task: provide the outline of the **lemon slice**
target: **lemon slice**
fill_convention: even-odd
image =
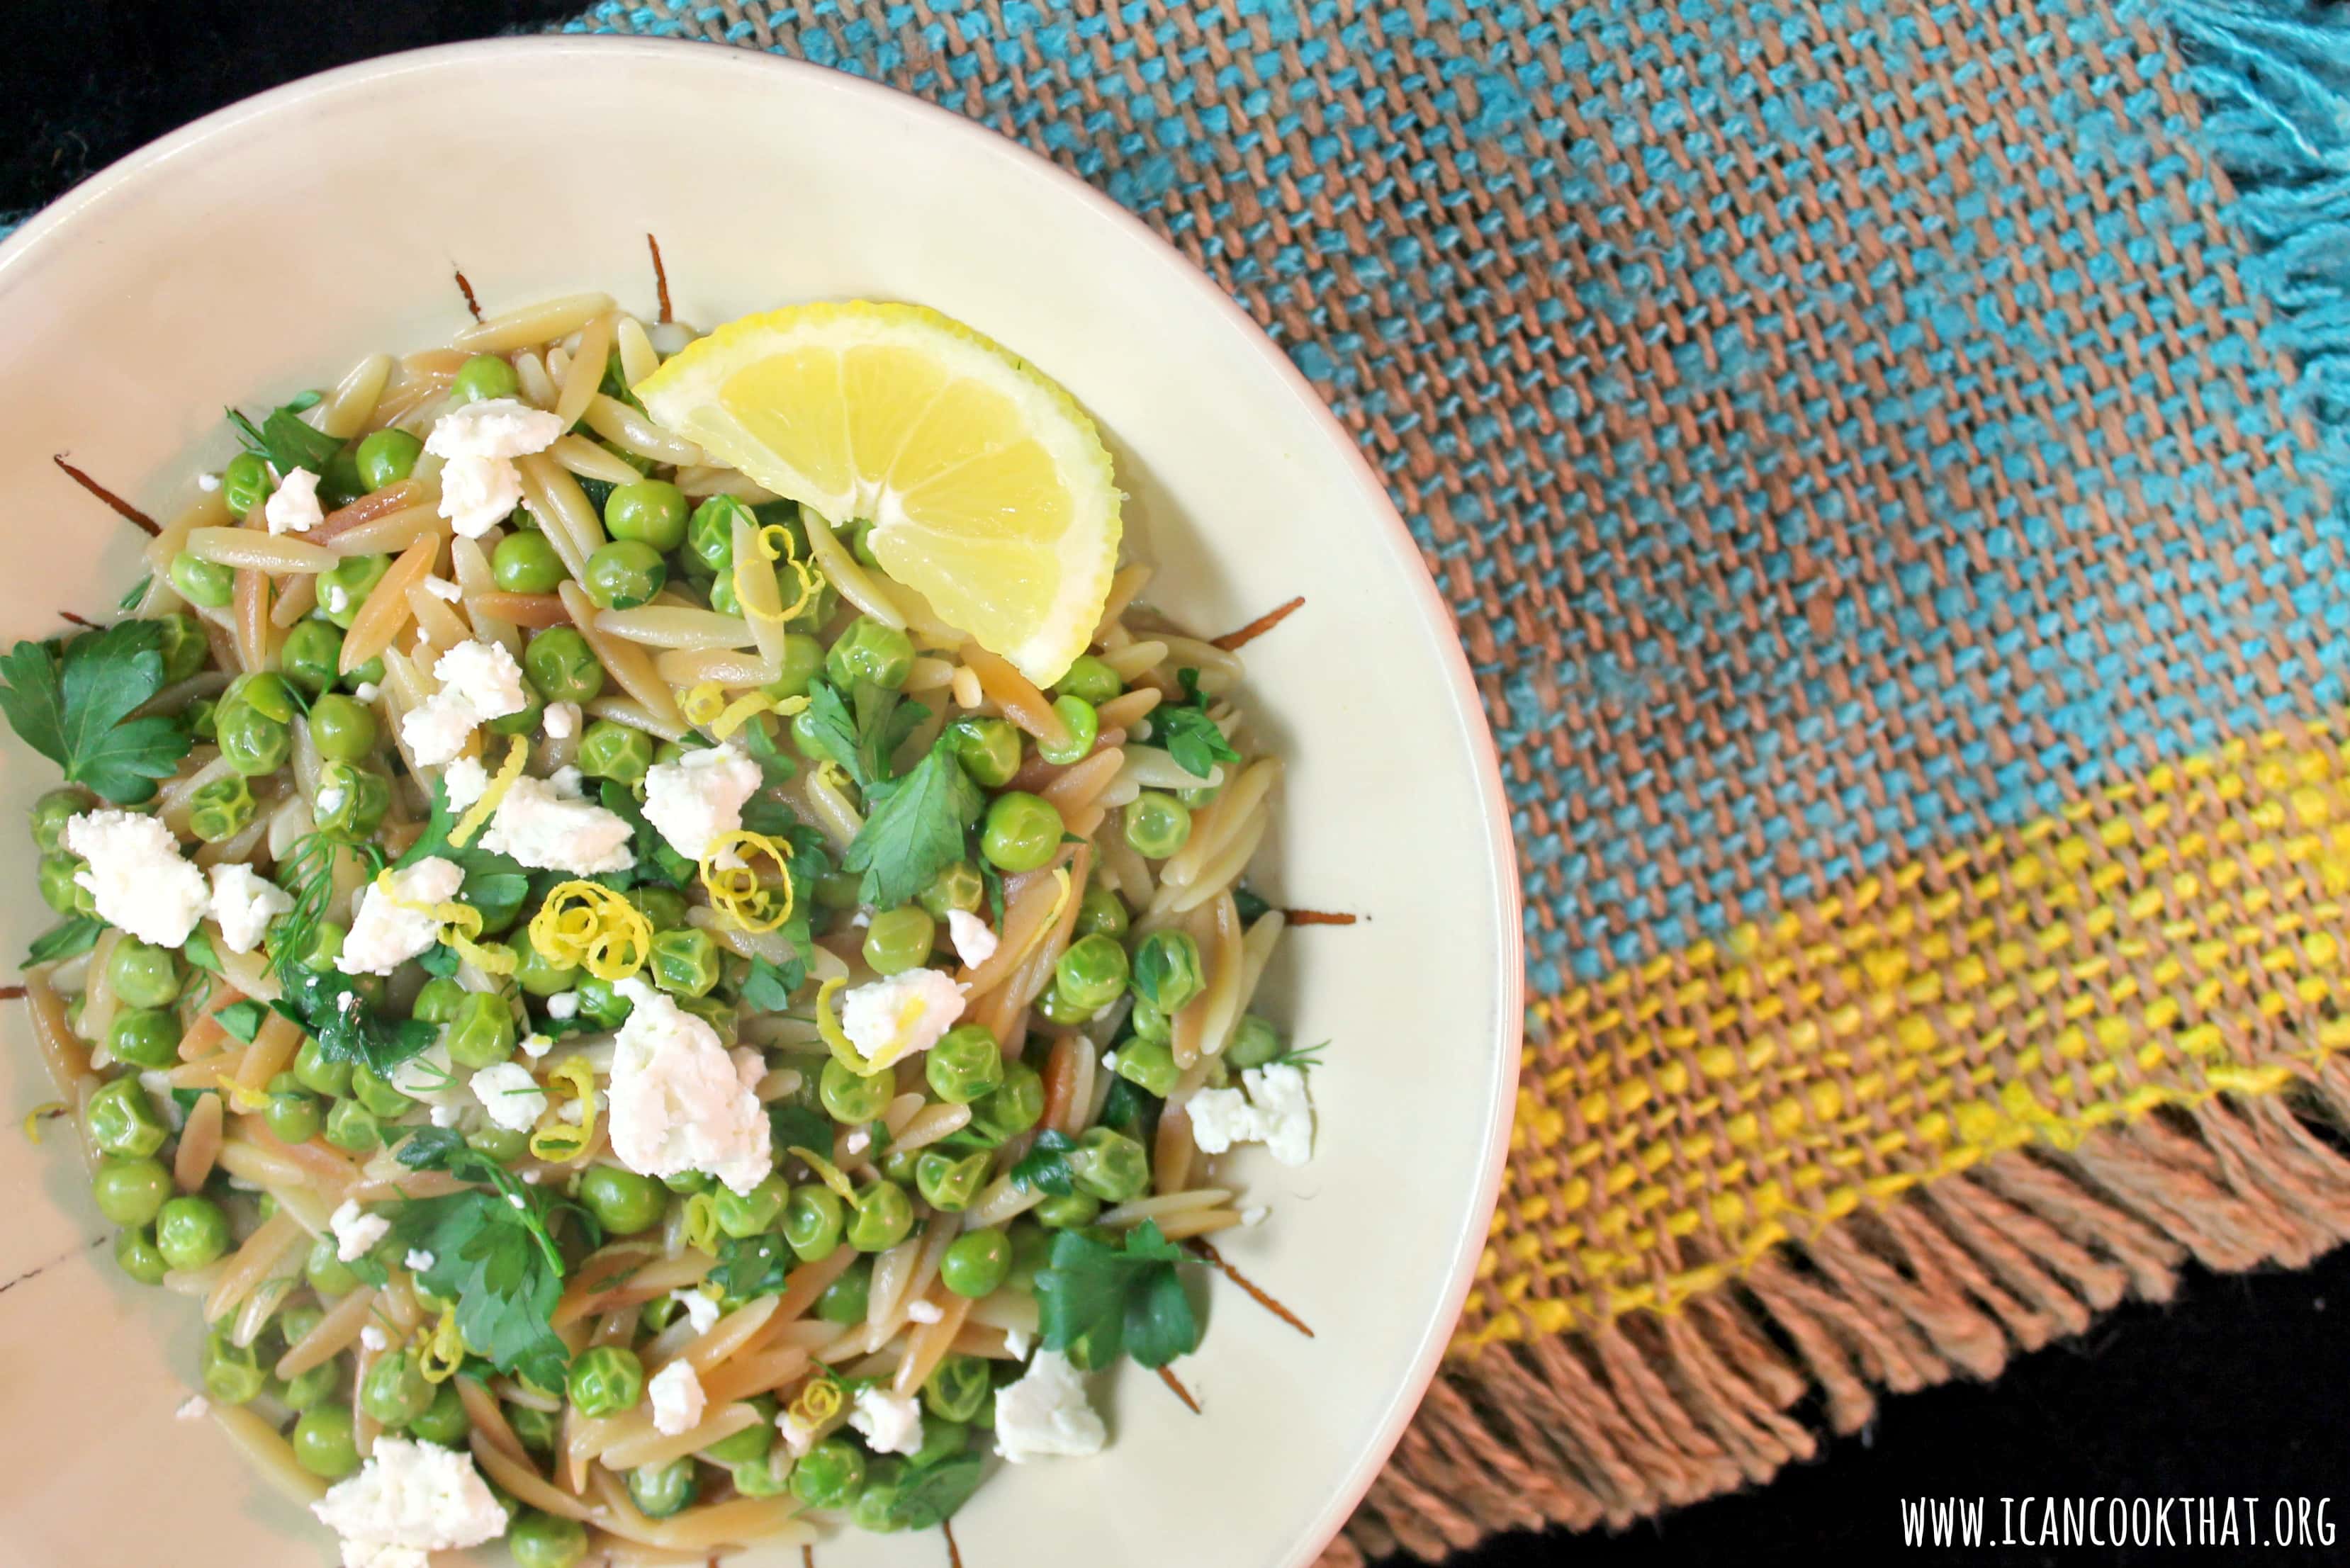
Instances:
[[[1055,682],[1087,645],[1106,600],[1120,540],[1119,504],[1110,460],[1092,423],[1064,389],[984,337],[933,310],[910,305],[858,302],[801,306],[737,319],[693,343],[634,388],[653,420],[833,524],[871,521],[870,550],[892,578],[920,592],[941,617],[1013,664],[1041,687]]]

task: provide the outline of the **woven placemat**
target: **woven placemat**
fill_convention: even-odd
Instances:
[[[1880,1388],[1984,1376],[2131,1293],[2165,1294],[2180,1262],[2302,1262],[2350,1233],[2350,1167],[2310,1127],[2350,1111],[2343,900],[2350,877],[2344,522],[2326,483],[2343,465],[2350,42],[2319,14],[2286,5],[1631,0],[1618,7],[1248,1],[1192,5],[811,3],[598,5],[577,28],[708,37],[876,77],[1000,129],[1133,208],[1243,303],[1321,389],[1387,479],[1461,625],[1503,752],[1525,877],[1533,1015],[1513,1168],[1452,1364],[1330,1561],[1403,1548],[1432,1557],[1503,1527],[1621,1521],[1768,1476],[1815,1446],[1800,1401],[1852,1428]]]

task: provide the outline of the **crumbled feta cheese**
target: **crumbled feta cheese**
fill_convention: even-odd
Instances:
[[[1313,1119],[1304,1071],[1291,1064],[1277,1064],[1243,1072],[1246,1098],[1236,1089],[1202,1089],[1185,1105],[1194,1143],[1204,1153],[1218,1154],[1241,1142],[1263,1141],[1276,1160],[1285,1165],[1302,1166],[1311,1158]]]
[[[297,468],[286,474],[265,504],[264,514],[269,534],[307,533],[322,522],[325,513],[317,493],[321,476],[307,469]]]
[[[1113,1050],[1104,1054],[1100,1063],[1102,1071],[1113,1074],[1117,1072],[1119,1062],[1119,1054]]]
[[[362,1257],[389,1233],[391,1222],[386,1216],[366,1212],[354,1199],[345,1199],[329,1217],[329,1229],[337,1241],[337,1255],[339,1261],[348,1262]]]
[[[544,1005],[547,1017],[559,1021],[567,1021],[577,1017],[581,1003],[577,991],[566,991],[546,998]]]
[[[404,1266],[412,1272],[422,1272],[430,1271],[437,1261],[435,1255],[429,1251],[419,1249],[411,1249],[406,1252],[403,1262]]]
[[[260,942],[271,919],[292,909],[294,901],[286,892],[260,877],[243,862],[215,863],[209,870],[211,909],[227,948],[236,954],[251,953]]]
[[[534,410],[514,399],[490,399],[462,406],[437,421],[424,445],[428,452],[444,459],[439,512],[461,535],[476,539],[506,518],[522,499],[520,475],[512,459],[544,450],[563,433],[563,421],[554,413]]]
[[[487,790],[489,776],[486,767],[478,757],[460,756],[446,765],[442,779],[447,804],[451,811],[462,813],[479,800]]]
[[[691,1169],[712,1173],[737,1194],[748,1193],[774,1167],[767,1119],[756,1095],[743,1085],[717,1033],[708,1023],[680,1009],[672,999],[639,981],[623,981],[618,987],[634,1004],[616,1036],[610,1078],[610,1134],[613,1151],[625,1166],[643,1175],[662,1179]]]
[[[795,1458],[805,1457],[815,1444],[817,1435],[816,1428],[787,1408],[777,1416],[775,1424],[787,1448]]]
[[[159,1070],[145,1070],[139,1074],[140,1082],[146,1090],[149,1097],[172,1131],[176,1132],[184,1125],[185,1116],[172,1093],[175,1086],[168,1072]]]
[[[340,1537],[345,1563],[375,1568],[426,1568],[426,1553],[470,1547],[494,1539],[507,1530],[508,1517],[465,1453],[427,1442],[388,1435],[377,1437],[368,1462],[355,1474],[338,1482],[311,1506],[313,1513]]]
[[[1003,1331],[1006,1350],[1011,1358],[1016,1361],[1024,1361],[1033,1346],[1031,1336],[1015,1327],[1008,1327]]]
[[[870,1145],[870,1134],[860,1126],[848,1133],[844,1143],[845,1151],[851,1155],[862,1154]]]
[[[65,846],[88,862],[88,868],[75,874],[76,884],[93,895],[99,918],[143,941],[172,949],[182,946],[207,910],[209,899],[203,873],[182,857],[177,840],[161,819],[123,811],[102,809],[70,817],[64,831]]]
[[[585,775],[577,765],[567,765],[557,769],[548,776],[547,783],[559,797],[569,800],[585,799]]]
[[[316,799],[317,815],[322,818],[329,817],[342,811],[349,797],[349,790],[345,785],[338,784],[322,789]]]
[[[455,582],[432,575],[428,575],[421,585],[427,592],[444,602],[452,603],[459,601],[463,596],[463,590]]]
[[[525,1035],[520,1043],[520,1047],[525,1056],[534,1061],[545,1057],[552,1048],[553,1041],[548,1035],[534,1032]]]
[[[647,1383],[647,1389],[656,1431],[664,1436],[676,1436],[690,1430],[701,1421],[705,1407],[705,1394],[691,1363],[681,1358],[668,1364]]]
[[[490,826],[479,841],[484,848],[510,855],[525,867],[558,870],[584,877],[629,869],[637,864],[630,844],[634,833],[627,820],[599,805],[564,797],[551,782],[518,776],[501,799]]]
[[[402,717],[400,734],[421,766],[447,764],[462,752],[478,724],[522,711],[529,705],[521,669],[511,653],[501,644],[475,639],[459,643],[439,656],[432,670],[440,689]]]
[[[908,1318],[913,1323],[926,1324],[935,1324],[941,1321],[942,1316],[941,1309],[935,1303],[926,1299],[918,1299],[908,1304],[907,1313]]]
[[[951,943],[965,968],[976,969],[993,956],[999,946],[998,935],[987,922],[970,911],[951,909],[947,917]]]
[[[962,988],[945,971],[920,967],[848,991],[841,1004],[840,1025],[868,1064],[868,1071],[877,1071],[905,1057],[930,1049],[961,1016],[966,1002]]]
[[[683,1312],[696,1335],[707,1334],[722,1314],[720,1303],[698,1288],[688,1288],[672,1293],[672,1298]]]
[[[390,975],[402,963],[421,954],[438,943],[441,927],[432,907],[452,900],[463,880],[463,867],[444,857],[433,855],[392,873],[390,892],[372,881],[363,888],[337,965],[343,973]]]
[[[377,1324],[370,1323],[362,1327],[359,1337],[362,1346],[371,1353],[380,1353],[388,1348],[390,1343],[386,1331]]]
[[[645,777],[645,816],[676,852],[697,862],[706,855],[712,841],[742,827],[741,806],[762,786],[763,775],[759,763],[730,742],[713,748],[689,751],[677,762],[654,765]]]
[[[361,702],[372,703],[379,700],[380,693],[380,686],[375,681],[363,681],[353,689],[353,696]]]
[[[1100,1451],[1107,1438],[1106,1428],[1088,1404],[1083,1384],[1069,1362],[1060,1353],[1039,1350],[1022,1378],[995,1391],[994,1411],[998,1454],[1014,1465],[1042,1457],[1082,1457]]]
[[[175,1408],[175,1418],[184,1421],[201,1420],[210,1414],[211,1403],[204,1395],[197,1394],[191,1397]]]
[[[319,607],[331,614],[339,614],[351,607],[351,595],[349,589],[338,582],[329,580],[321,582],[317,593]]]
[[[207,493],[217,492],[221,488],[222,481],[218,473],[209,472],[198,473],[195,483],[199,490]]]
[[[508,1131],[525,1132],[533,1127],[548,1105],[547,1096],[536,1084],[526,1065],[509,1061],[475,1071],[469,1085],[494,1125]]]
[[[868,1446],[877,1454],[912,1454],[920,1449],[922,1443],[922,1423],[920,1407],[912,1397],[897,1395],[877,1386],[858,1389],[847,1425],[866,1438]]]
[[[542,716],[543,732],[549,739],[568,739],[579,734],[583,718],[583,711],[577,702],[559,701],[546,705]]]

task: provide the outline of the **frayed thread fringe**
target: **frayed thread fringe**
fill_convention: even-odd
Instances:
[[[1405,1439],[1320,1568],[1350,1568],[1397,1552],[1433,1560],[1506,1529],[1614,1526],[1753,1483],[1818,1450],[1818,1426],[1850,1433],[1872,1417],[1877,1389],[1909,1392],[1961,1376],[1996,1377],[2012,1355],[2080,1332],[2126,1296],[2167,1300],[2189,1260],[2225,1272],[2273,1262],[2299,1267],[2350,1236],[2350,1160],[2313,1129],[2318,1122],[2350,1127],[2350,1070],[2330,1062],[2289,1096],[2217,1099],[2190,1110],[2164,1110],[2065,1149],[2015,1150],[1922,1188],[1889,1207],[1858,1212],[1762,1260],[1729,1286],[1665,1314],[1631,1314],[1601,1326],[1487,1351],[1439,1378]]]

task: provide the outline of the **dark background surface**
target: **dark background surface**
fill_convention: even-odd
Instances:
[[[1925,1496],[2241,1496],[2324,1498],[2338,1544],[2309,1551],[2217,1552],[2218,1560],[2276,1563],[2350,1559],[2350,1388],[2341,1320],[2350,1314],[2350,1252],[2338,1252],[2308,1272],[2218,1277],[2193,1272],[2174,1303],[2126,1307],[2085,1338],[2020,1359],[1995,1387],[1963,1384],[1888,1400],[1872,1429],[1825,1445],[1820,1460],[1789,1470],[1766,1490],[1721,1499],[1612,1535],[1510,1537],[1454,1561],[1458,1568],[1566,1563],[1594,1567],[1690,1562],[1930,1560],[1936,1553],[1900,1551],[1899,1500]],[[393,50],[534,26],[570,16],[579,0],[194,1],[165,5],[84,0],[38,6],[20,2],[0,9],[0,213],[36,207],[128,152],[197,116],[296,77]],[[1981,1563],[2112,1563],[2170,1555],[2085,1548],[1976,1551],[1964,1560]]]

